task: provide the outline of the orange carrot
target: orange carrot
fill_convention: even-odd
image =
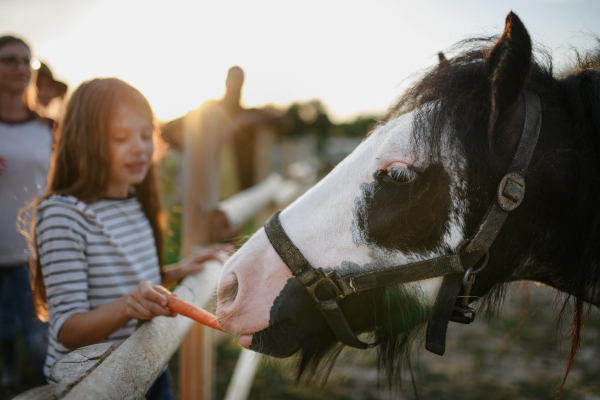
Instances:
[[[175,295],[169,294],[166,296],[167,302],[167,306],[170,310],[194,320],[204,325],[220,331],[224,331],[219,325],[215,316],[208,312],[190,303],[180,299]]]

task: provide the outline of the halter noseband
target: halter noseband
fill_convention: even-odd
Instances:
[[[475,319],[475,310],[468,306],[468,300],[475,277],[487,264],[489,257],[488,251],[507,218],[509,212],[517,208],[522,202],[525,192],[525,183],[524,176],[536,146],[541,126],[541,104],[538,95],[532,92],[525,92],[525,120],[521,138],[508,172],[502,179],[498,186],[496,199],[491,203],[476,232],[469,238],[459,245],[453,254],[413,263],[389,267],[381,270],[350,274],[342,277],[334,270],[328,273],[311,265],[289,238],[282,227],[279,218],[280,211],[276,212],[265,224],[265,231],[271,244],[295,277],[299,279],[325,317],[337,338],[346,345],[361,349],[373,347],[378,343],[367,344],[359,340],[349,324],[339,304],[342,299],[349,295],[376,288],[424,280],[444,276],[441,287],[434,304],[427,328],[426,350],[442,356],[445,352],[446,332],[449,321],[469,324]],[[456,304],[459,292],[463,288],[461,305]],[[484,261],[478,269],[473,271],[474,266],[485,256]]]

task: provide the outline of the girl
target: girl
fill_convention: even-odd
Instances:
[[[24,338],[30,355],[38,368],[41,379],[47,345],[47,326],[36,317],[32,299],[32,293],[28,273],[29,254],[26,241],[17,228],[17,217],[19,209],[27,205],[36,197],[44,193],[50,160],[53,138],[51,129],[52,121],[42,119],[32,111],[25,100],[32,73],[30,65],[31,53],[29,46],[21,39],[11,36],[1,36],[0,41],[0,304],[0,318],[2,326],[0,330],[0,339],[3,353],[1,387],[5,389],[15,389],[19,382],[15,339],[17,319],[20,320]]]
[[[44,371],[47,377],[52,364],[75,348],[104,341],[119,345],[135,331],[136,319],[150,320],[156,316],[176,316],[165,307],[164,289],[161,285],[168,285],[203,269],[202,262],[215,257],[217,249],[213,247],[205,253],[184,261],[176,268],[161,271],[161,231],[159,227],[159,200],[152,161],[156,136],[153,113],[146,99],[139,91],[122,81],[112,78],[91,80],[82,84],[73,94],[67,106],[50,171],[48,188],[37,209],[33,231],[36,244],[37,266],[34,278],[34,292],[38,314],[47,314],[49,318],[49,346]],[[163,371],[146,398],[171,398],[170,391],[162,392],[169,384],[168,375]]]

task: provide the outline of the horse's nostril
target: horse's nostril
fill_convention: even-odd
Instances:
[[[235,281],[229,284],[224,288],[223,293],[223,297],[219,300],[222,302],[227,302],[235,300],[236,296],[237,296],[238,292],[239,285],[237,279]]]

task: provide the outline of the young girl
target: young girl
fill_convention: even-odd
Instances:
[[[145,97],[133,87],[117,79],[94,79],[84,83],[73,93],[66,109],[50,171],[48,190],[37,208],[33,230],[37,248],[37,266],[34,278],[34,293],[38,312],[49,316],[49,348],[44,370],[47,378],[51,365],[75,348],[104,341],[119,345],[135,331],[136,319],[150,320],[156,316],[175,316],[165,306],[164,289],[161,284],[166,286],[202,269],[201,263],[216,256],[216,248],[182,262],[179,267],[161,271],[161,231],[159,227],[159,202],[152,160],[156,136],[153,113]],[[168,374],[162,373],[152,388],[160,393],[168,383]],[[147,398],[171,398],[169,389],[166,397],[155,397],[149,392]]]

